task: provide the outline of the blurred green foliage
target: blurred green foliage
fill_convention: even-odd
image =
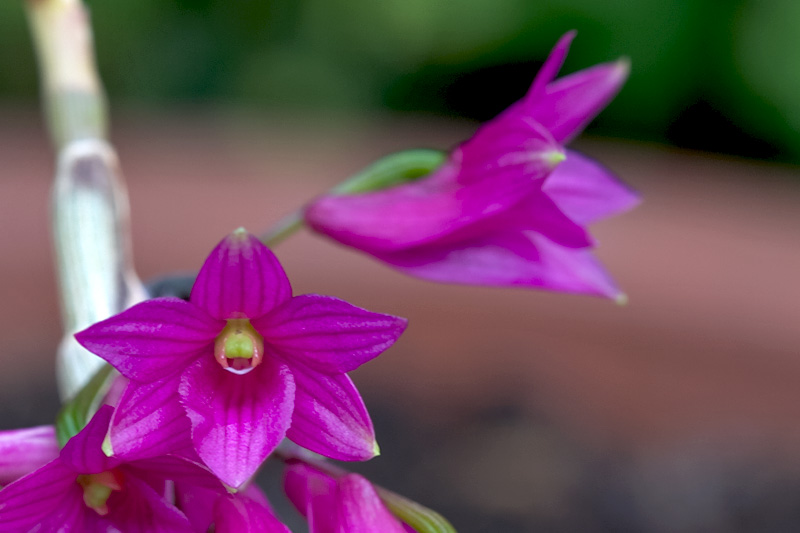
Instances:
[[[618,136],[673,142],[679,145],[751,156],[800,161],[800,28],[800,3],[795,0],[552,0],[545,2],[525,0],[88,0],[93,16],[100,68],[113,102],[161,107],[207,101],[249,106],[367,111],[383,108],[464,115],[486,120],[524,93],[537,68],[559,36],[571,28],[579,31],[563,72],[569,72],[621,56],[630,56],[633,70],[627,87],[593,126],[595,131]],[[36,75],[21,0],[0,2],[0,99],[31,100],[36,96]]]

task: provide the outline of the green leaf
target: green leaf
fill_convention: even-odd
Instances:
[[[106,364],[95,373],[91,379],[76,395],[71,401],[63,406],[56,418],[56,431],[58,440],[61,447],[70,439],[82,430],[97,409],[108,390],[112,380],[117,374],[110,365]]]

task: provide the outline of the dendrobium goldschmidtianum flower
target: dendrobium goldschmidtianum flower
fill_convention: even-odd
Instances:
[[[59,449],[54,426],[39,426],[37,427],[14,430],[0,431],[0,487],[8,484],[42,466],[58,456]]]
[[[113,408],[104,405],[83,430],[74,437],[44,465],[0,490],[0,532],[21,533],[32,531],[73,533],[119,531],[130,533],[189,533],[194,531],[187,517],[167,499],[168,489],[167,480],[180,482],[188,486],[199,486],[208,492],[225,493],[224,488],[212,474],[203,468],[177,457],[164,457],[126,462],[114,457],[107,457],[101,447],[107,431]],[[28,450],[37,461],[44,446],[40,441],[37,451]],[[57,442],[53,431],[48,446],[57,451]],[[18,441],[19,446],[25,446],[30,441],[25,437]],[[24,455],[26,450],[20,449],[16,455]]]
[[[176,482],[175,487],[176,498],[179,508],[185,513],[196,532],[207,532],[213,523],[215,533],[291,533],[291,530],[276,517],[266,497],[254,483],[250,483],[242,490],[236,493],[222,492],[196,486],[185,486]]]
[[[478,130],[474,136],[454,150],[440,168],[423,178],[385,190],[352,195],[326,195],[311,203],[305,211],[305,220],[314,230],[367,253],[408,274],[433,281],[506,286],[525,286],[619,298],[623,295],[591,253],[594,243],[584,226],[600,219],[628,209],[638,203],[638,196],[619,183],[611,173],[593,161],[563,147],[612,99],[625,81],[629,68],[626,61],[598,65],[554,81],[574,36],[574,31],[562,37],[541,69],[525,97]]]
[[[284,486],[287,496],[300,513],[308,520],[310,533],[414,533],[414,529],[403,523],[388,510],[370,482],[358,474],[348,473],[337,478],[305,463],[300,462],[288,465],[284,479]]]
[[[285,436],[307,449],[339,460],[366,460],[377,454],[373,427],[360,396],[346,373],[380,354],[395,342],[406,326],[405,319],[367,311],[335,298],[317,295],[292,296],[291,286],[275,255],[255,238],[241,228],[224,239],[211,253],[198,274],[188,302],[175,298],[158,298],[141,303],[76,335],[80,344],[107,361],[130,380],[112,420],[108,443],[114,454],[127,459],[178,453],[194,457],[194,452],[227,485],[240,488]]]

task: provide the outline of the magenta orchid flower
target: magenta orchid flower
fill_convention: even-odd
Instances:
[[[402,522],[389,511],[370,482],[358,474],[350,473],[335,477],[305,463],[299,462],[288,465],[284,479],[284,487],[289,500],[308,521],[310,533],[414,533],[414,529]]]
[[[213,523],[215,533],[291,533],[291,530],[276,517],[266,497],[256,484],[250,483],[242,490],[233,494],[226,491],[212,490],[203,487],[175,484],[175,490],[178,507],[184,512],[196,531],[207,532]]]
[[[39,426],[37,427],[14,430],[0,431],[0,487],[16,480],[50,462],[59,455],[59,448],[54,426]]]
[[[406,326],[405,319],[367,311],[335,298],[317,295],[292,296],[291,286],[275,255],[242,228],[224,239],[212,252],[200,270],[188,302],[171,297],[145,301],[76,335],[79,343],[114,366],[131,381],[122,396],[110,430],[110,448],[121,457],[134,458],[175,453],[196,455],[230,487],[241,487],[285,436],[307,449],[340,460],[366,460],[378,453],[373,426],[360,396],[346,373],[379,355],[395,342]]]
[[[563,148],[619,91],[630,70],[626,61],[602,64],[554,81],[574,36],[572,31],[560,40],[540,70],[526,96],[477,131],[473,137],[455,149],[440,168],[424,178],[389,189],[354,195],[326,195],[310,204],[304,214],[309,227],[344,244],[363,251],[409,275],[435,281],[484,285],[534,287],[619,298],[622,293],[590,252],[594,243],[584,226],[632,207],[638,202],[638,196],[619,183],[609,171],[588,158]]]
[[[101,448],[113,410],[111,406],[103,406],[84,429],[69,441],[57,456],[51,461],[0,490],[0,532],[55,531],[66,533],[105,531],[181,533],[193,531],[188,519],[165,498],[166,480],[177,480],[189,486],[199,485],[209,490],[222,488],[218,480],[207,470],[177,457],[165,457],[129,462],[106,456]]]

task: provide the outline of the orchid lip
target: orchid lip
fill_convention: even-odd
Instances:
[[[244,375],[248,373],[254,369],[254,366],[250,366],[242,369],[237,369],[230,366],[224,366],[225,370],[237,375]]]
[[[107,502],[112,492],[122,490],[123,486],[123,478],[121,472],[115,469],[95,474],[89,474],[79,475],[76,480],[83,490],[83,499],[86,506],[92,509],[102,516],[107,515],[109,511]]]
[[[264,343],[263,338],[253,327],[248,318],[234,318],[228,320],[226,325],[215,340],[214,351],[215,359],[224,369],[238,375],[246,374],[262,362],[264,350]]]

